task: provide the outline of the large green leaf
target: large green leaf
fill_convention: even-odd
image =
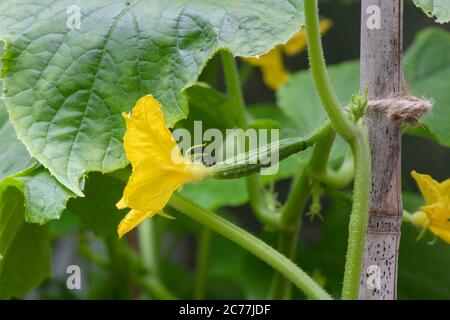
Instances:
[[[8,116],[2,99],[0,97],[0,180],[7,176],[23,170],[35,163],[30,156],[23,144],[18,140],[15,132],[12,126],[10,125]],[[1,42],[0,45],[0,58],[4,53],[4,48]],[[0,92],[4,91],[3,90],[2,82],[0,82]],[[2,63],[0,59],[0,71],[2,67]]]
[[[23,199],[25,218],[27,222],[42,224],[54,219],[58,219],[65,207],[67,200],[74,195],[49,174],[47,170],[38,166],[35,160],[31,158],[25,147],[17,138],[14,128],[10,125],[8,117],[2,100],[0,98],[0,192],[11,186],[23,193]],[[9,202],[8,198],[3,196],[1,202]],[[3,47],[0,45],[0,55],[3,55]],[[2,88],[2,83],[0,83],[0,92]],[[3,66],[0,60],[0,68]]]
[[[0,299],[15,297],[21,297],[39,284],[50,275],[50,245],[47,227],[39,226],[53,219],[58,219],[65,208],[67,200],[74,195],[53,178],[48,171],[41,167],[37,166],[16,136],[14,130],[9,124],[5,110],[0,105],[0,229]]]
[[[14,130],[8,121],[8,117],[2,101],[0,98],[0,180],[10,175],[23,170],[31,165],[35,162],[29,155],[23,144],[18,140]],[[1,90],[1,82],[0,84],[0,92]]]
[[[44,0],[14,0],[0,2],[0,37],[6,41],[3,72],[5,102],[12,124],[32,155],[47,168],[61,183],[81,196],[84,177],[88,171],[110,172],[128,164],[122,149],[124,122],[120,113],[129,110],[141,95],[152,93],[163,103],[167,122],[171,126],[187,114],[187,103],[182,91],[194,83],[208,60],[219,48],[226,48],[239,56],[254,56],[266,52],[277,44],[287,41],[303,24],[303,0],[240,0],[192,0],[188,1],[172,0],[123,1],[99,0],[60,1]],[[81,11],[81,29],[68,29],[66,22],[70,17],[66,10],[75,4]]]
[[[28,169],[26,173],[6,178],[0,184],[14,184],[24,194],[25,218],[28,223],[36,223],[42,225],[52,220],[59,219],[66,206],[67,201],[71,198],[75,196],[72,192],[59,183],[42,167],[37,169]]]
[[[44,224],[53,219],[58,219],[65,208],[66,203],[69,198],[75,195],[63,186],[55,179],[51,176],[49,172],[43,168],[37,165],[35,161],[31,158],[21,142],[17,140],[14,130],[9,124],[5,110],[2,108],[0,99],[0,142],[0,193],[4,190],[11,186],[23,193],[25,209],[24,212],[26,221],[30,223]],[[0,203],[9,201],[8,197],[2,197]]]
[[[210,210],[215,210],[220,207],[225,206],[237,206],[245,204],[248,200],[247,190],[245,180],[241,179],[227,180],[221,180],[207,179],[207,180],[197,183],[184,186],[180,191],[182,195]]]
[[[446,0],[413,0],[414,4],[418,7],[422,9],[428,16],[432,16],[436,17],[436,22],[441,23],[445,23],[450,21],[450,1]]]
[[[52,220],[59,219],[66,206],[67,201],[75,195],[59,183],[43,168],[36,165],[15,174],[7,177],[0,181],[0,205],[6,205],[10,200],[7,196],[1,195],[7,190],[12,187],[22,193],[23,199],[21,206],[23,207],[24,219],[29,223],[34,223],[42,225],[47,223]]]
[[[39,226],[35,224],[29,224],[25,222],[25,210],[23,193],[14,186],[6,186],[3,182],[0,186],[0,299],[7,299],[13,297],[21,297],[31,289],[37,286],[50,275],[50,244],[47,227]]]
[[[413,93],[418,96],[433,99],[434,103],[433,109],[431,113],[421,118],[421,125],[408,131],[419,134],[425,129],[427,134],[443,145],[450,147],[450,57],[450,33],[438,28],[431,28],[423,31],[419,34],[414,42],[405,55],[405,63],[404,67],[406,80]]]

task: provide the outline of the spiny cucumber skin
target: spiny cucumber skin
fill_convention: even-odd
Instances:
[[[211,177],[218,179],[234,179],[247,176],[258,172],[263,168],[274,165],[274,163],[261,163],[260,159],[266,159],[271,157],[272,152],[279,152],[279,162],[293,154],[297,153],[306,149],[313,145],[317,141],[331,134],[334,130],[329,120],[327,120],[310,134],[305,137],[290,138],[278,141],[260,149],[254,150],[249,152],[243,157],[242,161],[234,161],[231,163],[220,162],[209,168]]]
[[[284,159],[293,154],[303,150],[312,145],[306,141],[302,140],[294,144],[290,143],[287,143],[288,141],[281,141],[278,150],[273,150],[250,154],[244,159],[243,163],[230,163],[232,164],[219,163],[211,167],[212,178],[221,179],[234,179],[247,176],[259,172],[263,168],[272,166],[275,163],[263,163],[259,160],[270,158],[272,152],[279,152],[279,161]],[[259,156],[256,159],[257,163],[248,163],[255,159],[255,156]],[[289,139],[289,142],[293,141]]]

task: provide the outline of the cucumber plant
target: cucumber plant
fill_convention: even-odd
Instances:
[[[340,29],[340,22],[318,14],[323,3],[316,0],[262,0],[258,1],[98,0],[0,0],[1,97],[0,102],[0,299],[25,298],[32,290],[42,297],[51,297],[52,286],[57,286],[58,298],[138,298],[167,299],[186,298],[351,299],[450,298],[450,279],[442,262],[450,264],[450,180],[437,181],[425,173],[412,173],[422,196],[401,180],[401,135],[418,136],[444,148],[450,147],[450,34],[443,28],[450,20],[450,5],[445,1],[361,0],[361,59],[327,66],[322,41],[330,29]],[[70,239],[74,251],[66,268],[88,273],[84,290],[74,293],[79,281],[70,285],[66,275],[51,275],[52,250],[57,253],[63,239]],[[413,13],[415,4],[439,25],[420,31],[403,56],[404,8]],[[253,79],[274,92],[276,102],[250,106],[247,97]],[[288,71],[285,62],[299,59],[301,51],[307,51],[309,70]],[[309,219],[321,226],[320,239],[307,246],[304,241]],[[434,270],[426,274],[417,269],[417,259]],[[434,239],[431,246],[415,237]],[[195,271],[185,265],[195,259]],[[336,6],[350,5],[341,0]],[[196,246],[190,246],[193,234]]]

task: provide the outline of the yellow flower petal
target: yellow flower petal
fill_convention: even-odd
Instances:
[[[119,202],[116,203],[116,207],[119,209],[125,209],[127,206],[125,202],[125,200],[123,196],[119,201]]]
[[[132,210],[123,218],[118,227],[118,234],[120,238],[134,228],[145,219],[152,216],[156,214],[157,213],[147,213],[140,211]]]
[[[283,58],[280,45],[267,53],[258,58],[245,58],[244,60],[253,65],[260,67],[263,77],[265,84],[269,87],[274,90],[278,89],[280,86],[286,82],[289,76],[288,72],[285,68],[283,62]]]
[[[428,228],[432,232],[446,242],[450,244],[450,178],[441,183],[434,180],[431,176],[423,174],[419,174],[413,170],[412,175],[416,181],[426,201],[426,205],[422,206],[420,212],[414,214],[411,219],[413,223],[419,226]]]
[[[130,114],[124,114],[126,121],[127,128],[124,138],[124,146],[126,154],[132,165],[132,173],[126,186],[122,197],[116,205],[119,209],[128,208],[132,209],[121,222],[118,229],[119,237],[131,230],[147,217],[152,216],[163,209],[175,191],[184,184],[190,182],[201,179],[208,175],[208,170],[202,163],[194,163],[183,158],[179,148],[165,124],[161,105],[149,94],[138,101]]]
[[[283,46],[283,50],[285,54],[289,56],[293,56],[298,54],[302,52],[306,48],[307,42],[306,37],[306,33],[303,28],[298,32]]]
[[[289,73],[284,66],[282,54],[280,48],[272,51],[263,58],[266,61],[261,66],[261,71],[263,75],[263,79],[267,86],[274,90],[276,90],[287,81],[289,77]]]
[[[450,199],[446,197],[441,197],[440,200],[430,205],[422,206],[420,211],[416,213],[411,216],[411,221],[416,225],[422,228],[427,228],[434,234],[446,242],[450,244]]]
[[[430,205],[424,206],[420,209],[425,212],[430,220],[430,225],[438,227],[448,229],[450,232],[450,199],[446,197],[442,197],[440,200]]]
[[[123,201],[126,206],[140,211],[150,212],[158,211],[164,208],[171,196],[173,192],[184,184],[202,178],[196,176],[195,172],[191,171],[188,165],[184,164],[176,165],[172,163],[158,163],[152,158],[146,158],[135,167],[126,187],[124,191]]]
[[[155,161],[167,162],[172,155],[172,151],[175,152],[173,156],[181,161],[182,157],[176,143],[167,127],[166,127],[161,106],[157,100],[151,95],[146,95],[138,100],[135,106],[130,113],[123,113],[126,123],[127,129],[124,138],[124,146],[127,158],[134,167],[142,160],[149,156],[156,157]]]
[[[450,244],[450,230],[440,228],[432,226],[429,227],[429,228],[436,236],[440,238],[447,243]]]
[[[304,28],[303,28],[295,34],[283,47],[284,53],[289,56],[293,56],[298,54],[302,52],[306,48],[307,42],[306,37],[306,33]],[[329,30],[332,25],[331,20],[327,19],[322,19],[319,26],[321,35],[325,34]]]
[[[450,179],[448,179],[440,183],[441,194],[446,196],[450,198]]]
[[[420,174],[413,170],[411,174],[416,181],[421,192],[427,204],[431,204],[437,201],[439,197],[440,191],[440,186],[438,182],[434,180],[431,176],[423,174]]]

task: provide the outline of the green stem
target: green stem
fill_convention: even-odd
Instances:
[[[336,135],[334,129],[329,135],[314,147],[312,156],[308,164],[307,169],[311,177],[315,179],[320,181],[327,172],[329,156],[333,145],[335,141]]]
[[[331,169],[328,164],[329,156],[336,136],[334,132],[329,135],[328,139],[323,139],[320,144],[315,145],[313,156],[308,167],[310,176],[326,186],[337,188],[342,188],[348,185],[352,181],[354,173],[353,159],[351,156],[347,156],[340,168],[336,171]]]
[[[291,299],[292,291],[292,287],[291,282],[280,273],[275,271],[272,282],[268,297],[269,300],[287,300]],[[298,226],[298,232],[280,232],[278,239],[278,251],[283,254],[292,261],[294,261],[297,248],[298,234],[299,234],[300,224]]]
[[[306,204],[310,195],[310,187],[312,180],[321,177],[316,173],[324,173],[328,163],[329,154],[335,138],[335,131],[331,131],[323,139],[314,146],[313,153],[306,167],[302,170],[300,175],[295,181],[289,193],[288,198],[283,208],[281,215],[281,220],[283,225],[289,225],[293,226],[292,230],[284,230],[280,233],[278,249],[282,253],[295,262],[298,239],[298,234],[301,227],[301,223],[302,215],[305,209]],[[274,278],[271,290],[271,297],[274,299],[289,299],[291,291],[291,286],[289,281],[278,274],[276,274]]]
[[[229,98],[232,102],[229,107],[235,121],[236,125],[240,128],[247,129],[247,123],[245,105],[244,98],[242,93],[241,84],[237,67],[233,55],[228,51],[222,51],[221,54],[227,91]]]
[[[155,235],[154,225],[154,221],[151,219],[145,219],[138,227],[138,237],[140,252],[144,266],[149,270],[152,276],[157,277],[159,273],[157,261],[158,261],[157,247],[157,243]]]
[[[403,222],[407,222],[412,223],[412,214],[406,210],[403,210]]]
[[[288,225],[295,224],[299,218],[300,215],[309,195],[310,178],[317,179],[321,177],[315,173],[318,172],[324,172],[323,168],[327,167],[329,153],[334,139],[334,134],[330,133],[328,137],[317,143],[313,149],[313,153],[307,165],[300,176],[295,183],[289,194],[281,215],[282,225]]]
[[[283,225],[294,225],[299,227],[299,222],[301,213],[302,213],[308,199],[310,192],[310,182],[309,175],[306,169],[303,170],[299,177],[295,181],[290,191],[286,202],[283,208],[281,216],[281,220]],[[292,229],[297,232],[297,227]]]
[[[204,227],[201,232],[197,254],[196,269],[196,276],[194,292],[194,299],[201,300],[205,298],[207,272],[209,253],[209,249],[211,237],[212,234],[210,229]]]
[[[361,128],[351,146],[354,158],[355,168],[355,176],[353,192],[353,203],[349,226],[349,231],[347,252],[344,275],[342,294],[342,299],[358,299],[360,277],[364,252],[365,235],[368,223],[368,218],[369,202],[371,183],[371,167],[370,148],[367,136],[367,132],[366,128]]]
[[[353,156],[346,156],[346,157],[343,163],[340,168],[336,171],[331,169],[332,168],[327,167],[325,172],[320,176],[319,181],[326,185],[326,186],[338,189],[345,187],[351,183],[354,177],[354,163]]]
[[[342,295],[342,299],[358,299],[359,281],[364,250],[365,233],[367,229],[371,174],[370,150],[367,135],[367,129],[362,126],[356,126],[346,117],[340,106],[327,72],[319,31],[318,0],[304,0],[305,18],[309,57],[312,73],[319,96],[332,123],[337,132],[348,142],[352,150],[354,160],[355,174],[353,197],[353,205],[349,225],[349,234]]]
[[[331,296],[327,293],[309,276],[290,260],[267,244],[252,235],[226,220],[218,216],[199,207],[193,203],[177,194],[174,194],[168,204],[178,211],[186,215],[239,245],[270,265],[281,273],[291,281],[311,299],[331,299]]]
[[[354,126],[341,109],[340,104],[336,95],[333,90],[329,76],[327,72],[320,35],[318,8],[317,0],[304,0],[304,4],[306,28],[308,47],[308,52],[312,75],[319,95],[329,117],[336,131],[347,141],[351,140],[355,135],[355,130]]]
[[[237,126],[240,128],[245,129],[248,127],[246,115],[245,104],[240,81],[239,73],[233,55],[228,51],[222,51],[221,55],[223,66],[226,86],[230,100],[231,98],[230,110]],[[249,194],[249,199],[250,205],[258,220],[265,225],[273,228],[277,228],[277,214],[269,210],[262,194],[262,189],[257,176],[250,176],[246,178],[247,190]]]
[[[282,223],[285,225],[289,225],[293,228],[290,230],[282,230],[279,235],[278,242],[278,250],[294,262],[297,245],[298,235],[301,225],[301,217],[310,194],[309,188],[310,182],[309,176],[307,170],[303,170],[301,174],[294,183],[290,191],[281,215]],[[271,299],[289,299],[291,288],[290,281],[283,277],[278,273],[275,273],[270,292],[269,294]]]
[[[144,277],[137,277],[133,280],[140,284],[152,298],[162,300],[173,300],[177,299],[173,293],[168,289],[166,288],[159,278],[158,255],[158,250],[157,239],[155,231],[154,219],[145,219],[138,227],[138,235],[139,247],[143,265],[147,271],[148,274]]]

